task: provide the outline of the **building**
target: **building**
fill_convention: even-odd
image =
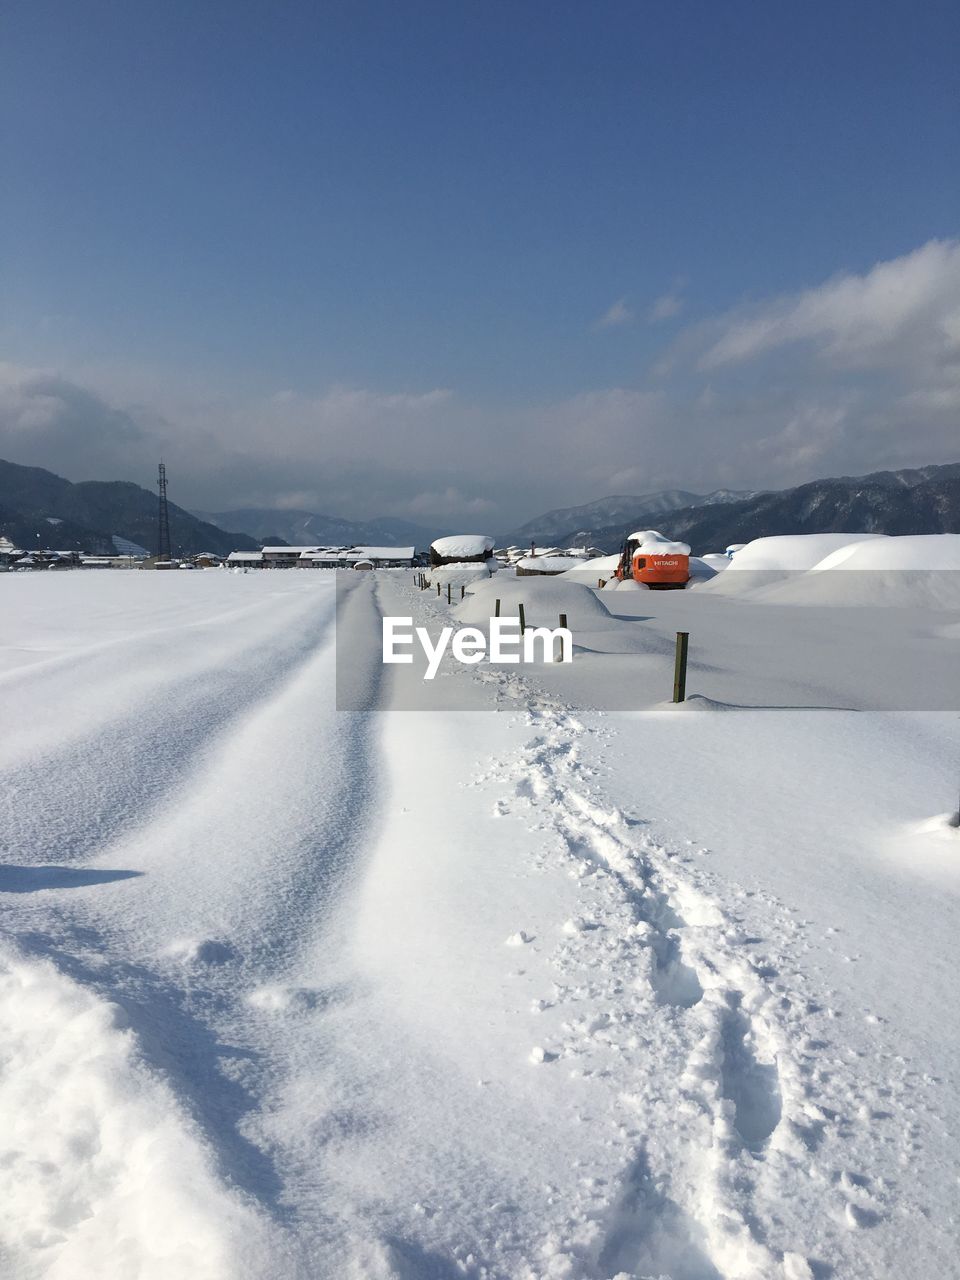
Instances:
[[[308,552],[318,552],[324,549],[316,546],[309,547],[302,546],[264,546],[261,552],[264,568],[297,567],[302,554]]]
[[[348,548],[320,548],[300,554],[299,567],[312,568],[351,568],[361,561],[369,562],[375,568],[411,568],[415,562],[416,554],[414,547],[393,547],[356,546]]]

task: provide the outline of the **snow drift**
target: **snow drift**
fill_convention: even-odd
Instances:
[[[960,608],[960,533],[908,536],[827,534],[756,540],[740,551],[721,578],[702,589],[753,597],[774,603],[795,604],[908,607]]]
[[[130,1280],[227,1280],[262,1276],[275,1245],[257,1214],[218,1180],[212,1155],[168,1088],[138,1060],[137,1043],[121,1008],[84,990],[46,961],[28,961],[11,951],[0,952],[0,1043],[3,1047],[3,1070],[0,1079],[0,1193],[4,1206],[0,1234],[3,1254],[17,1271],[27,1262],[48,1280]]]

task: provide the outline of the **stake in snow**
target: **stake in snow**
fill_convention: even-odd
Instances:
[[[489,620],[489,638],[479,627],[471,626],[456,629],[447,625],[441,629],[435,643],[426,627],[413,627],[413,617],[384,617],[382,621],[382,659],[385,664],[414,664],[413,646],[415,637],[427,662],[422,679],[431,680],[435,678],[442,659],[448,648],[454,659],[465,665],[476,665],[488,657],[491,663],[522,664],[572,662],[573,640],[569,628],[530,627],[520,633],[520,617],[494,617]]]

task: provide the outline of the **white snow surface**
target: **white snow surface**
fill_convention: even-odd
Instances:
[[[529,570],[537,570],[543,573],[552,574],[559,574],[574,568],[582,569],[588,562],[582,557],[559,555],[540,555],[523,557],[517,563],[517,567]]]
[[[845,545],[827,555],[812,567],[814,572],[832,570],[901,572],[960,571],[960,534],[896,536],[877,535]]]
[[[451,609],[407,574],[74,574],[3,576],[5,627],[0,654],[4,834],[0,849],[0,1271],[6,1280],[718,1280],[960,1278],[957,1255],[960,831],[956,825],[956,712],[849,710],[890,678],[830,661],[845,615],[692,592],[600,594],[566,578],[484,580]],[[381,614],[409,615],[432,632],[452,622],[483,625],[495,600],[542,626],[567,613],[577,650],[573,665],[538,670],[446,667],[442,678],[469,690],[470,710],[402,710],[378,656]],[[933,671],[960,634],[960,615],[907,610],[904,632]],[[668,704],[674,629],[692,632],[688,702]],[[766,670],[775,637],[796,632],[813,674]],[[339,656],[362,694],[360,711],[336,711],[333,668]],[[791,682],[809,678],[822,709],[791,707]],[[342,587],[334,646],[334,578]],[[623,710],[600,710],[612,692]]]
[[[729,562],[731,571],[705,589],[721,594],[754,597],[780,604],[867,605],[960,609],[960,534],[902,536],[829,534],[766,538],[748,544]]]
[[[493,551],[496,541],[490,536],[473,534],[462,534],[449,536],[437,539],[431,545],[438,555],[446,557],[472,557],[480,555],[490,555]]]
[[[645,554],[649,555],[666,554],[690,554],[691,548],[687,543],[670,539],[656,530],[640,530],[629,535],[629,540],[636,540],[639,545],[635,549],[634,554]]]
[[[620,561],[620,555],[618,553],[580,561],[569,566],[565,575],[575,580],[583,581],[591,585],[596,585],[596,579],[603,577],[607,578],[614,574]]]
[[[783,535],[759,538],[738,548],[729,565],[731,571],[788,572],[811,569],[829,555],[842,548],[882,536],[862,533],[823,533],[825,534]]]

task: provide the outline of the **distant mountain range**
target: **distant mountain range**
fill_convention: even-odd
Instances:
[[[844,477],[820,480],[790,489],[753,493],[728,502],[711,495],[707,501],[657,511],[648,506],[632,509],[629,516],[619,507],[616,520],[572,527],[563,536],[550,540],[561,546],[587,544],[611,552],[618,549],[625,533],[643,526],[653,514],[658,516],[656,527],[666,535],[690,543],[695,553],[723,550],[726,545],[772,535],[831,532],[870,532],[896,534],[960,532],[960,463],[876,473],[860,477]],[[588,505],[603,511],[604,502],[621,503],[619,498]],[[524,529],[539,525],[535,520]]]
[[[754,491],[717,490],[704,496],[680,489],[671,489],[635,496],[611,496],[579,506],[552,510],[531,520],[498,540],[510,544],[525,545],[532,541],[545,545],[575,536],[574,531],[613,527],[622,524],[637,528],[637,522],[684,508],[706,506],[752,498]]]
[[[151,552],[156,550],[158,495],[133,483],[92,481],[73,483],[42,468],[26,467],[0,460],[0,533],[25,550],[40,547],[61,550],[79,550],[101,554],[113,554],[120,549],[115,539],[133,543]],[[234,550],[257,549],[260,543],[241,533],[231,533],[203,521],[171,502],[168,507],[173,555],[190,555],[206,550],[223,556]]]
[[[386,517],[360,522],[298,510],[259,508],[244,508],[223,512],[195,512],[198,518],[222,529],[237,529],[262,543],[278,541],[295,546],[315,545],[413,545],[420,550],[426,550],[434,539],[445,535],[448,531],[435,528],[427,528],[402,519]]]
[[[608,551],[618,550],[624,534],[651,524],[670,537],[686,540],[700,554],[766,535],[827,532],[875,532],[893,534],[960,532],[960,463],[820,480],[786,490],[757,492],[721,490],[702,496],[675,489],[635,496],[612,496],[582,506],[549,511],[499,539],[498,544],[589,545]],[[0,461],[0,533],[24,549],[41,547],[112,554],[126,540],[154,552],[157,526],[157,495],[135,484],[120,481],[72,483],[46,470]],[[173,503],[169,504],[172,551],[176,555],[256,549],[265,542],[299,545],[412,545],[422,550],[449,531],[388,517],[359,522],[302,511],[250,508],[214,513],[191,513]]]

